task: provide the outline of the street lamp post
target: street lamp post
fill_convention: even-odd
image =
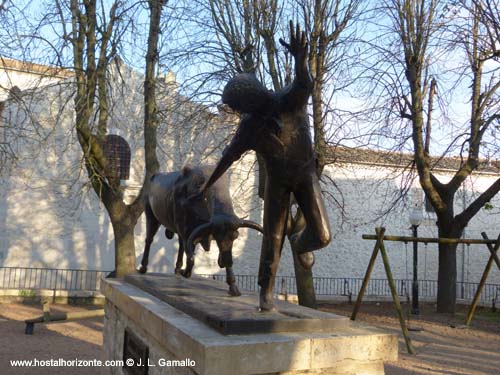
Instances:
[[[415,315],[419,315],[419,307],[418,272],[418,242],[414,240],[413,245],[413,272],[412,295],[412,309],[411,313]],[[410,213],[409,218],[412,227],[413,233],[413,237],[418,237],[418,227],[421,223],[423,219],[422,209],[416,205]]]

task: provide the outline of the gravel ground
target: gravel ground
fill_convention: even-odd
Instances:
[[[410,320],[410,327],[424,329],[419,332],[411,332],[411,336],[417,355],[407,354],[397,318],[391,304],[387,303],[364,303],[357,319],[375,326],[383,328],[400,335],[400,353],[398,362],[386,363],[386,375],[500,375],[500,312],[492,313],[486,310],[479,311],[470,328],[464,329],[462,325],[466,307],[460,307],[456,316],[436,314],[432,305],[423,305],[419,318]],[[44,324],[36,325],[33,335],[24,335],[24,320],[41,315],[41,307],[19,304],[0,304],[0,374],[11,375],[38,374],[36,375],[99,374],[101,369],[94,367],[31,367],[13,368],[10,360],[45,360],[61,358],[65,360],[101,360],[102,336],[103,319],[98,318],[62,323]],[[349,316],[352,310],[352,305],[347,304],[321,305],[324,310]],[[80,311],[96,308],[63,305],[53,306],[52,311]]]
[[[61,358],[65,360],[79,359],[84,360],[101,360],[102,339],[103,317],[62,323],[42,324],[35,324],[34,335],[24,335],[25,325],[24,320],[40,316],[42,312],[41,306],[17,304],[0,304],[0,375],[20,375],[35,374],[39,375],[100,374],[100,368],[89,367],[12,367],[10,360],[47,360]],[[59,312],[81,311],[93,309],[97,307],[81,307],[66,305],[55,305],[50,311]]]
[[[421,312],[417,319],[411,316],[409,327],[424,329],[418,332],[412,331],[410,335],[414,348],[418,351],[416,355],[408,355],[395,310],[391,303],[363,303],[357,317],[357,321],[362,321],[398,334],[399,338],[399,361],[385,364],[386,375],[500,375],[500,311],[492,314],[491,309],[484,309],[478,310],[470,328],[465,328],[463,324],[467,306],[458,306],[456,316],[435,313],[435,305],[421,305]],[[348,304],[322,305],[321,309],[339,314],[350,316],[354,305]],[[408,307],[403,303],[403,309],[408,317]]]

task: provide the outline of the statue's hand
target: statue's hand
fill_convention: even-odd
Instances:
[[[308,45],[304,31],[301,32],[299,25],[297,24],[295,28],[294,27],[293,21],[290,21],[290,43],[286,43],[283,39],[280,38],[279,41],[294,57],[298,61],[305,61],[306,57],[307,57]]]

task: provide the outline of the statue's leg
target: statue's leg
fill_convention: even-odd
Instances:
[[[143,274],[147,272],[147,268],[150,249],[150,247],[153,241],[154,237],[158,230],[160,226],[160,224],[154,215],[149,204],[145,204],[146,226],[146,235],[145,246],[142,259],[141,261],[141,265],[138,271]]]
[[[266,184],[266,190],[264,202],[264,234],[262,242],[261,254],[259,272],[260,298],[260,308],[264,311],[274,310],[273,295],[273,291],[276,274],[278,267],[286,229],[286,225],[290,199],[290,193],[280,186],[272,183],[268,175],[268,180]]]
[[[302,264],[306,268],[311,268],[314,258],[311,252],[323,248],[329,244],[331,237],[329,220],[322,196],[318,179],[314,172],[307,180],[298,186],[294,193],[297,202],[303,213],[306,225],[303,230],[292,236],[291,240],[299,253],[299,258]]]
[[[184,245],[183,241],[180,236],[178,236],[179,240],[179,246],[177,258],[175,268],[175,274],[181,274],[181,271],[183,263],[184,249]]]

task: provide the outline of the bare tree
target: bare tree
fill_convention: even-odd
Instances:
[[[113,3],[109,9],[109,14],[97,14],[97,0],[84,1],[83,5],[75,0],[71,0],[70,6],[71,16],[71,28],[67,36],[71,42],[73,50],[73,58],[77,89],[74,100],[75,105],[77,134],[84,156],[88,176],[95,192],[100,198],[107,210],[113,227],[115,240],[115,270],[117,278],[135,271],[135,261],[134,228],[143,210],[144,185],[147,185],[151,176],[158,171],[158,163],[156,155],[156,131],[155,72],[158,56],[158,40],[163,0],[151,0],[147,2],[150,15],[144,91],[144,127],[146,171],[143,188],[133,203],[129,205],[125,204],[120,193],[119,180],[108,176],[106,172],[108,161],[103,151],[102,137],[106,134],[108,120],[108,97],[106,81],[108,67],[116,52],[116,40],[112,39],[116,32],[115,25],[120,21],[121,13],[128,9],[119,1]],[[91,125],[97,111],[97,131],[93,130]]]
[[[404,127],[389,129],[400,131],[401,146],[410,140],[414,151],[414,164],[422,187],[437,215],[438,236],[444,238],[460,238],[464,229],[477,212],[500,190],[500,178],[460,213],[455,213],[454,202],[456,193],[467,178],[478,169],[483,145],[488,139],[487,132],[498,119],[498,91],[500,84],[492,72],[498,70],[498,64],[488,71],[489,79],[485,82],[485,64],[497,55],[496,42],[491,36],[495,33],[478,4],[458,10],[450,3],[438,0],[391,0],[384,3],[384,9],[390,17],[393,27],[391,31],[397,37],[389,42],[383,50],[384,59],[390,62],[386,72],[392,70],[395,74],[385,81],[389,90],[390,115],[398,115]],[[450,181],[444,183],[436,177],[434,170],[437,158],[431,158],[431,153],[434,130],[432,125],[437,119],[441,125],[449,124],[456,127],[457,138],[449,140],[445,150],[441,150],[443,156],[456,149],[456,145],[462,142],[458,150],[462,161]],[[456,245],[439,244],[438,302],[437,312],[454,312],[456,297]],[[471,90],[471,114],[467,126],[460,127],[442,116],[436,119],[436,99],[447,97],[444,92],[458,87],[462,88],[469,83]],[[468,65],[458,74],[454,74],[452,87],[441,86],[443,92],[439,95],[439,77],[450,77],[450,68],[436,64],[440,51],[447,56],[456,56],[464,52]],[[404,123],[409,123],[409,134],[405,130]]]
[[[76,133],[83,156],[83,162],[90,184],[106,209],[113,227],[115,248],[115,272],[119,277],[135,271],[136,259],[134,241],[134,228],[143,210],[143,195],[150,178],[158,169],[158,162],[156,156],[156,136],[157,120],[156,97],[156,70],[158,66],[158,43],[162,10],[165,4],[164,0],[151,0],[146,3],[149,21],[147,51],[145,58],[144,107],[144,139],[146,171],[142,191],[131,205],[124,202],[119,177],[114,173],[109,173],[111,164],[105,151],[105,140],[111,120],[110,109],[112,102],[110,76],[112,62],[116,60],[118,50],[122,45],[124,36],[127,32],[131,33],[142,4],[118,0],[106,4],[96,0],[58,0],[43,13],[40,19],[32,19],[27,8],[11,8],[12,20],[27,21],[18,23],[6,44],[14,54],[17,49],[12,49],[18,41],[22,47],[17,55],[23,57],[40,57],[56,66],[65,68],[71,72],[72,78],[63,84],[72,87],[64,94],[72,99]]]
[[[2,71],[2,80],[0,83],[0,175],[2,175],[7,169],[18,161],[19,154],[17,151],[17,145],[21,140],[25,140],[29,138],[34,142],[40,142],[44,136],[35,137],[38,129],[33,121],[27,121],[23,124],[13,124],[9,122],[8,115],[4,113],[4,109],[8,103],[14,102],[23,107],[24,102],[20,88],[12,80],[10,74],[11,68],[14,72],[17,67],[13,66],[15,62],[7,58],[4,54],[11,49],[17,47],[15,34],[18,28],[18,21],[25,18],[23,13],[19,14],[19,8],[11,1],[5,0],[0,2],[0,51],[2,51],[0,57],[0,68]]]
[[[353,58],[349,54],[349,44],[353,42],[354,33],[349,30],[350,25],[355,22],[359,16],[361,2],[357,0],[344,1],[338,0],[301,0],[300,5],[300,11],[301,17],[304,21],[309,35],[311,51],[309,65],[313,77],[314,85],[312,96],[312,111],[315,147],[318,157],[318,170],[320,174],[327,162],[329,140],[326,134],[327,112],[332,109],[326,99],[345,88],[352,80],[346,68],[346,58]],[[343,76],[347,76],[351,81],[346,84],[343,80]],[[343,82],[338,84],[332,82]]]

